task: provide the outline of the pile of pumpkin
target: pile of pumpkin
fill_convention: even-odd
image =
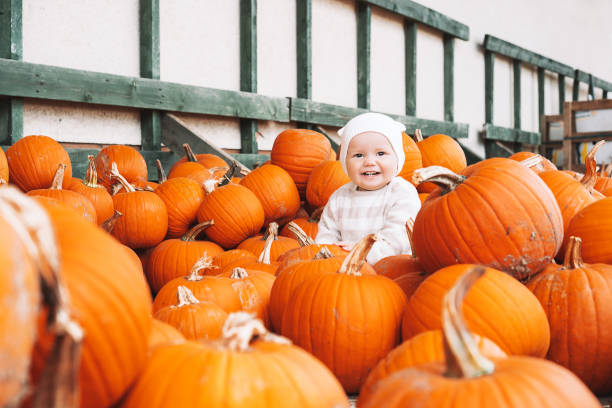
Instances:
[[[0,368],[0,405],[109,407],[242,406],[348,407],[347,394],[359,394],[358,407],[397,406],[600,406],[594,395],[612,392],[612,348],[607,344],[612,327],[612,227],[610,178],[598,173],[592,150],[584,175],[559,170],[537,154],[522,152],[510,158],[493,158],[468,166],[460,146],[447,135],[404,137],[406,162],[400,175],[416,184],[424,204],[415,221],[406,223],[414,254],[396,255],[370,265],[364,261],[377,236],[369,234],[348,253],[333,245],[316,245],[317,215],[335,189],[348,182],[327,139],[316,131],[293,129],[282,132],[275,141],[269,162],[236,179],[237,170],[216,156],[190,152],[166,172],[159,166],[159,183],[147,182],[147,165],[138,151],[128,146],[107,146],[90,159],[85,179],[73,179],[70,158],[61,144],[46,136],[25,136],[0,155],[0,232],[3,242],[0,258]]]

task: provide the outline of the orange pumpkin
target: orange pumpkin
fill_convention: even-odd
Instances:
[[[485,271],[477,266],[464,274],[444,297],[443,316],[444,363],[431,363],[398,371],[376,383],[372,387],[364,388],[356,405],[361,408],[379,407],[383,406],[391,408],[413,406],[428,408],[446,407],[450,408],[469,407],[500,407],[504,408],[519,407],[532,408],[551,407],[586,407],[593,408],[601,406],[592,393],[570,372],[562,367],[542,359],[512,356],[505,358],[488,359],[480,352],[467,328],[461,312],[461,304],[472,283]]]
[[[245,250],[241,249],[233,249],[226,251],[222,252],[213,257],[212,264],[219,271],[233,264],[238,261],[240,261],[244,258],[248,262],[257,260],[257,256],[250,251]]]
[[[274,222],[270,223],[266,232],[264,235],[256,236],[248,238],[241,242],[237,247],[237,249],[242,249],[247,250],[258,256],[262,253],[268,239],[272,240],[270,247],[269,252],[270,261],[276,261],[279,256],[292,249],[298,248],[300,245],[296,239],[286,237],[278,235],[278,225]]]
[[[186,341],[185,337],[174,327],[169,324],[154,318],[152,320],[152,324],[151,331],[149,337],[148,349],[151,350],[158,346],[169,343],[174,344],[182,343]]]
[[[561,245],[563,237],[563,221],[559,207],[552,192],[536,174],[517,162],[506,158],[491,158],[471,166],[459,175],[439,166],[416,170],[414,174],[415,181],[434,181],[443,187],[432,192],[417,215],[414,227],[414,251],[424,269],[430,273],[448,265],[459,263],[478,263],[508,272],[519,279],[524,279],[544,268],[554,257]]]
[[[98,180],[105,188],[109,189],[114,182],[111,175],[112,165],[116,163],[118,171],[129,183],[133,183],[137,181],[146,181],[148,173],[145,159],[138,150],[130,146],[124,145],[110,145],[101,149],[96,156],[95,160],[95,164],[98,174]]]
[[[456,173],[462,171],[467,165],[467,161],[462,148],[454,139],[449,136],[441,134],[435,134],[423,139],[420,129],[415,130],[416,143],[421,154],[422,162],[422,167],[435,166],[442,166]],[[436,186],[431,183],[418,184],[417,188],[419,193],[428,193],[434,190]]]
[[[35,189],[43,189],[47,188],[51,185],[59,163],[65,164],[66,168],[64,174],[64,182],[68,183],[72,176],[72,168],[69,156],[63,146],[53,139],[47,136],[41,135],[30,135],[20,139],[6,150],[6,157],[8,164],[10,174],[11,182],[17,185],[24,192]]]
[[[516,355],[527,355],[537,357],[545,357],[550,343],[550,331],[545,313],[535,296],[522,284],[507,274],[491,268],[486,268],[486,273],[473,287],[463,303],[467,321],[472,331],[493,341],[509,354]],[[425,279],[409,299],[402,325],[402,338],[407,339],[426,330],[440,329],[442,323],[441,316],[442,300],[445,294],[472,265],[453,265],[439,270]]]
[[[307,236],[314,240],[318,232],[318,223],[323,210],[323,208],[315,209],[309,217],[307,213],[302,217],[295,218],[291,221],[296,224],[305,232]],[[281,230],[280,235],[285,236],[291,238],[296,238],[295,234],[288,228],[289,222]]]
[[[171,172],[180,165],[185,162],[196,162],[208,169],[215,167],[227,167],[227,163],[223,159],[216,155],[207,153],[198,154],[194,154],[194,153],[189,144],[185,143],[183,146],[186,155],[174,163],[170,169],[170,173]]]
[[[4,150],[0,149],[0,179],[4,181],[4,183],[8,183],[10,181],[9,178],[9,169],[7,159]]]
[[[88,168],[86,176],[84,180],[73,178],[71,183],[63,188],[65,188],[78,193],[86,197],[93,205],[95,209],[98,224],[101,224],[112,216],[114,212],[113,200],[107,190],[101,185],[97,183],[97,172],[95,167],[94,158],[91,154],[88,157]]]
[[[141,376],[127,396],[122,406],[126,408],[163,408],[204,406],[234,408],[257,406],[272,408],[289,407],[304,408],[327,407],[349,408],[348,400],[339,383],[324,365],[310,355],[286,340],[267,331],[260,321],[255,320],[243,313],[229,315],[221,340],[214,342],[194,342],[155,348]]]
[[[350,179],[344,171],[339,160],[326,160],[314,167],[308,179],[306,189],[306,198],[310,206],[317,208],[325,206],[331,194],[344,184],[350,182]]]
[[[413,171],[417,169],[423,167],[422,155],[416,143],[409,135],[402,131],[402,140],[404,152],[405,160],[402,168],[398,175],[403,178],[411,183]]]
[[[536,153],[527,151],[520,151],[522,152],[517,152],[509,156],[508,158],[519,162],[522,162],[527,159],[538,157],[539,160],[528,166],[531,170],[537,173],[544,171],[553,171],[558,169],[551,161],[540,155]]]
[[[612,197],[607,197],[589,204],[576,214],[571,220],[567,229],[567,235],[581,238],[582,242],[582,256],[585,262],[590,263],[604,263],[608,264],[612,263],[612,217],[610,217],[612,209]],[[567,253],[566,245],[561,249],[562,253]]]
[[[296,185],[302,199],[306,199],[306,187],[309,175],[316,166],[325,160],[329,160],[333,152],[329,140],[322,134],[312,130],[304,129],[289,129],[280,133],[275,140],[270,155],[270,163],[276,165],[287,171],[293,179]]]
[[[180,237],[186,234],[189,228],[196,220],[198,210],[204,197],[204,191],[201,185],[191,179],[182,177],[178,177],[167,180],[158,186],[154,191],[162,200],[165,204],[168,212],[168,229],[167,238],[174,238]]]

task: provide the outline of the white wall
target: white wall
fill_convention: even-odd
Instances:
[[[475,0],[420,0],[422,4],[470,26],[469,41],[455,40],[455,121],[469,124],[470,132],[465,144],[481,154],[484,150],[478,134],[484,122],[484,63],[482,44],[485,34],[490,34],[612,82],[612,32],[608,29],[612,3],[607,0],[543,0],[539,1],[517,0],[511,2]],[[138,1],[48,0],[23,0],[23,57],[24,61],[138,77]],[[233,90],[239,90],[239,0],[160,0],[161,80]],[[312,96],[316,101],[353,107],[357,105],[356,8],[354,0],[312,0]],[[59,140],[82,143],[113,143],[140,144],[139,114],[137,110],[26,100],[24,104],[24,130],[26,134],[47,134]],[[296,96],[296,47],[295,2],[291,0],[258,0],[258,93],[277,97]],[[374,6],[372,14],[371,54],[371,109],[400,115],[405,112],[404,46],[403,19]],[[443,120],[443,57],[442,34],[419,24],[417,42],[417,117]],[[235,119],[197,115],[181,115],[197,133],[224,148],[240,149],[239,121]],[[513,127],[513,76],[511,60],[497,57],[495,61],[494,124]],[[522,129],[534,131],[538,130],[537,73],[533,67],[524,66],[522,77]],[[276,134],[296,124],[260,121],[259,149],[269,150]],[[547,75],[545,109],[548,114],[558,113],[557,76]],[[566,100],[572,99],[572,83],[566,82]],[[581,85],[581,99],[586,99],[587,85]]]

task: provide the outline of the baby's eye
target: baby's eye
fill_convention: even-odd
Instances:
[[[388,153],[384,151],[381,151],[377,152],[378,157],[379,156],[383,156],[387,154]]]
[[[355,153],[352,157],[356,158],[360,158],[364,156],[360,153]]]

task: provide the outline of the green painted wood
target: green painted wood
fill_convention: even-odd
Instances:
[[[493,123],[494,91],[494,54],[490,51],[485,51],[485,123]]]
[[[357,75],[358,107],[366,109],[370,108],[370,78],[371,38],[371,6],[360,1],[357,5]]]
[[[603,91],[607,93],[607,91],[612,91],[612,83],[603,80],[597,77],[593,77],[593,85],[598,88],[602,89]]]
[[[594,97],[594,93],[593,78],[591,74],[589,74],[588,77],[588,95],[592,98],[590,99],[595,99]]]
[[[518,151],[516,148],[514,143],[503,142],[497,141],[486,141],[485,146],[485,154],[486,158],[501,157],[507,157],[511,156],[514,152]]]
[[[490,124],[485,124],[484,133],[485,140],[492,140],[508,142],[514,142],[535,145],[541,144],[541,135],[540,133],[524,131],[519,129],[501,127]]]
[[[608,97],[608,92],[607,90],[603,90],[602,95],[602,99],[607,99]]]
[[[572,93],[572,101],[577,101],[579,100],[579,96],[580,82],[583,82],[579,79],[581,78],[581,74],[579,70],[576,70],[574,75]]]
[[[186,85],[143,78],[138,78],[49,66],[5,59],[0,59],[0,95],[79,102],[136,108],[195,113],[285,122],[289,121],[289,103],[287,98],[271,97],[249,93]]]
[[[514,129],[521,129],[521,61],[517,60],[513,60],[513,99],[514,105],[513,109],[514,123]]]
[[[22,26],[22,0],[0,0],[0,58],[16,60],[21,60],[23,55]],[[0,100],[0,143],[10,145],[23,136],[23,102],[21,98],[6,98]]]
[[[308,99],[312,99],[312,0],[296,0],[296,36],[297,42],[296,46],[297,60],[297,97]]]
[[[292,98],[291,105],[291,120],[314,124],[324,125],[338,127],[344,126],[350,119],[357,115],[369,111],[365,109],[346,107],[316,102],[309,100],[298,98]],[[407,133],[413,133],[415,129],[420,128],[424,136],[439,133],[446,134],[454,138],[467,138],[469,125],[460,123],[439,121],[418,118],[411,116],[405,116],[386,113],[389,116],[405,124],[407,128]]]
[[[546,70],[570,76],[574,74],[572,67],[562,63],[543,56],[488,34],[485,34],[484,47],[486,51],[490,51],[504,56],[546,69]]]
[[[540,67],[537,70],[537,76],[538,98],[538,110],[539,116],[538,114],[539,121],[538,119],[539,132],[543,131],[542,130],[542,123],[541,119],[545,112],[545,70]]]
[[[417,63],[417,25],[415,22],[405,19],[404,23],[405,65],[405,107],[406,115],[411,116],[416,116],[416,97],[417,75],[416,65]]]
[[[238,153],[232,153],[231,156],[236,160],[244,165],[250,169],[253,169],[263,164],[270,159],[269,155],[265,154],[255,153],[248,154]]]
[[[159,0],[139,0],[139,7],[140,68],[140,76],[144,78],[156,79],[160,79],[160,53]],[[141,137],[142,150],[161,150],[161,126],[160,113],[157,111],[140,111]]]
[[[483,157],[475,152],[471,149],[466,146],[462,143],[458,142],[460,146],[464,152],[466,157],[467,163],[469,165],[476,163],[485,159]]]
[[[371,4],[405,17],[412,20],[433,28],[444,33],[463,40],[469,40],[469,28],[468,26],[438,12],[422,5],[409,0],[359,0],[365,3]]]
[[[240,0],[240,86],[242,91],[257,93],[257,0]],[[244,119],[240,119],[241,145],[241,153],[257,153],[258,149],[256,135],[258,125],[256,120]]]
[[[446,33],[443,37],[443,52],[444,56],[443,60],[444,80],[444,120],[448,122],[454,122],[454,38]]]
[[[559,106],[559,114],[563,114],[563,107],[565,100],[565,93],[566,89],[565,84],[565,76],[561,74],[558,74],[558,84]]]

